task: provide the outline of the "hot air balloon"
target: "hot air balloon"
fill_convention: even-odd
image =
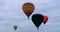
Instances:
[[[18,25],[15,25],[13,27],[15,31],[18,27],[16,26]]]
[[[46,24],[48,20],[48,16],[44,16],[44,18],[43,23]]]
[[[33,4],[29,2],[25,3],[24,3],[22,7],[23,12],[27,15],[27,16],[29,20],[29,16],[33,13],[35,8],[34,4]]]
[[[32,21],[37,28],[38,31],[38,28],[41,24],[43,21],[43,15],[41,14],[35,14],[33,15],[32,16]]]

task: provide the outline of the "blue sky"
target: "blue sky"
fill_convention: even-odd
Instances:
[[[59,12],[60,8],[60,3],[59,5],[60,1],[60,0],[0,0],[0,32],[55,32],[60,32],[60,14],[59,16],[60,12],[60,10]],[[37,14],[35,13],[44,14],[42,15],[47,15],[49,17],[48,22],[44,25],[42,22],[41,26],[40,26],[38,31],[37,30],[37,29],[33,23],[32,22],[31,17],[33,14]],[[32,15],[31,14],[29,21],[27,17],[22,10],[22,5],[27,2],[30,2],[34,4],[35,6],[35,10]],[[13,28],[14,25],[17,25],[18,27],[19,28],[15,31]]]

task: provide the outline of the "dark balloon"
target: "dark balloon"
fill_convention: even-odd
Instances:
[[[13,27],[15,31],[17,29],[17,25],[15,25]]]
[[[46,24],[48,20],[48,16],[44,16],[44,18],[43,23]]]
[[[35,14],[33,15],[32,16],[32,21],[35,25],[37,28],[38,30],[38,28],[41,24],[43,21],[43,15],[41,14]]]
[[[34,4],[33,4],[29,2],[25,3],[24,3],[22,7],[23,12],[27,15],[27,16],[29,20],[29,16],[33,13],[35,8]]]

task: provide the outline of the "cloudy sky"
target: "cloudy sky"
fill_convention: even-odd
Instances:
[[[54,32],[60,32],[60,14],[59,16],[60,12],[59,9],[60,11],[60,0],[0,0],[0,32]],[[38,13],[43,15],[47,15],[49,17],[48,22],[44,25],[42,22],[41,26],[40,26],[38,31],[37,30],[37,28],[35,26],[32,22],[31,17],[33,14],[37,14]],[[27,2],[30,2],[34,4],[35,5],[35,9],[32,15],[31,14],[29,21],[27,17],[22,10],[22,5]],[[19,26],[18,27],[16,31],[13,29],[14,24],[15,25]]]

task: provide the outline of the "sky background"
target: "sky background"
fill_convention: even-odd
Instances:
[[[55,32],[60,32],[60,14],[59,16],[60,12],[60,0],[0,0],[0,32]],[[34,14],[38,14],[47,15],[49,19],[48,18],[48,22],[44,25],[42,22],[41,26],[40,26],[38,31],[37,30],[37,29],[33,23],[32,24],[31,16]],[[30,2],[34,4],[35,5],[35,9],[32,15],[31,14],[29,21],[26,15],[24,13],[22,9],[22,5],[27,2]],[[18,27],[16,31],[13,29],[14,24],[15,25],[19,26]]]

